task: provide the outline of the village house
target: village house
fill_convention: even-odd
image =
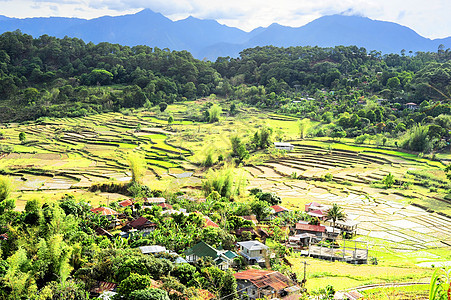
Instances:
[[[202,241],[192,247],[186,250],[185,253],[187,262],[192,263],[196,263],[200,258],[210,257],[215,265],[222,270],[226,270],[232,266],[234,258],[238,256],[235,252],[228,250],[218,250],[209,245]]]
[[[326,233],[326,227],[322,225],[312,225],[298,222],[295,226],[295,231],[297,235],[307,233],[315,236],[317,240],[322,240]]]
[[[135,229],[139,231],[146,232],[150,232],[155,230],[157,225],[149,220],[143,217],[138,217],[138,218],[130,222],[123,227],[122,230],[126,232]]]
[[[251,265],[258,264],[264,267],[266,262],[266,257],[269,257],[269,247],[258,241],[254,240],[252,241],[248,241],[238,242],[237,244],[239,247],[239,254],[243,256],[248,264]]]
[[[118,205],[123,208],[131,206],[132,209],[133,207],[133,199],[128,199],[118,202]]]
[[[294,147],[292,144],[288,143],[278,142],[274,142],[274,145],[276,149],[281,150],[291,151],[295,148]]]
[[[329,206],[320,204],[315,202],[312,202],[305,205],[305,212],[312,217],[317,217],[319,220],[324,221],[327,219],[327,212],[330,208]]]
[[[289,278],[276,271],[266,270],[249,269],[244,271],[236,273],[233,275],[236,279],[237,283],[237,290],[240,298],[253,299],[258,299],[262,298],[267,299],[282,299],[291,295],[299,300],[299,296],[294,296],[299,294],[301,289],[298,285]]]
[[[351,237],[356,235],[359,222],[357,221],[348,220],[344,221],[336,221],[335,224],[335,231],[340,230],[341,230],[342,233],[347,235]],[[333,225],[332,221],[327,221],[326,224],[328,224],[331,226]]]
[[[119,213],[110,208],[106,207],[100,207],[98,208],[94,208],[90,210],[90,211],[99,215],[104,216],[110,221],[109,228],[114,228],[120,224],[119,219],[118,221],[117,217],[119,214]]]
[[[152,208],[153,205],[157,205],[159,204],[166,203],[166,199],[162,197],[155,197],[151,198],[144,198],[143,205],[143,209],[148,208]]]
[[[274,205],[269,207],[274,210],[274,215],[277,216],[281,215],[282,214],[290,211],[290,210],[282,206],[278,205]]]
[[[405,106],[406,108],[412,110],[416,110],[418,109],[418,105],[416,103],[412,103],[413,102],[409,103],[406,103]]]
[[[172,205],[165,203],[161,203],[156,205],[162,207],[163,210],[171,210],[173,209]]]

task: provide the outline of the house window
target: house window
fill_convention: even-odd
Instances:
[[[262,254],[262,250],[260,250],[260,254]]]

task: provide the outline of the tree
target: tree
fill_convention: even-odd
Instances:
[[[219,120],[219,118],[222,112],[222,110],[220,106],[216,104],[213,104],[208,111],[208,122],[211,123],[218,122]]]
[[[168,106],[169,105],[165,102],[160,102],[159,105],[160,112],[164,112]]]
[[[161,289],[153,288],[149,288],[151,289],[146,289],[136,290],[130,293],[130,294],[127,299],[134,300],[170,300],[170,299],[167,292]]]
[[[308,132],[310,128],[311,124],[309,119],[301,119],[303,120],[299,120],[298,123],[300,138],[303,139],[304,139],[304,137],[308,135]]]
[[[23,144],[26,140],[26,136],[25,132],[20,132],[19,135],[19,139]]]
[[[384,185],[388,188],[390,188],[395,184],[395,180],[394,175],[393,175],[390,173],[386,175],[382,181]]]
[[[271,210],[269,205],[268,202],[260,200],[255,200],[251,202],[250,206],[253,213],[255,214],[258,221],[262,221],[264,219],[270,214]]]
[[[174,121],[174,119],[172,115],[168,117],[168,124],[171,125]]]
[[[328,220],[332,220],[333,226],[333,232],[335,232],[335,225],[336,221],[346,221],[347,217],[342,207],[335,203],[334,202],[332,206],[327,212],[326,217]]]
[[[241,162],[249,157],[249,153],[247,150],[245,145],[242,141],[238,136],[233,136],[229,139],[231,140],[232,148],[232,157],[235,157]]]
[[[147,275],[142,275],[134,273],[131,273],[128,277],[121,281],[121,282],[118,287],[118,293],[125,296],[129,295],[134,291],[139,290],[143,290],[147,288],[151,285],[151,278]]]

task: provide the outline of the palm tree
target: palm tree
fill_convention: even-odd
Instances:
[[[332,220],[333,226],[333,233],[335,233],[335,225],[336,221],[346,221],[347,216],[346,215],[344,212],[343,208],[338,205],[339,204],[334,203],[331,208],[327,211],[327,215],[326,216],[327,220]]]

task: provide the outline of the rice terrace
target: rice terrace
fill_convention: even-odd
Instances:
[[[394,299],[451,300],[451,48],[446,48],[451,38],[436,39],[424,38],[405,26],[346,14],[321,17],[302,29],[274,24],[247,32],[212,21],[189,18],[175,21],[147,9],[130,15],[85,19],[0,17],[0,29],[14,30],[0,33],[0,300],[92,300],[269,300]],[[381,46],[375,50],[337,39],[345,27],[346,36],[371,35],[371,46]],[[322,42],[310,46],[307,31],[311,37],[326,39]],[[73,37],[88,28],[89,36]],[[57,30],[61,37],[42,34]],[[20,1],[5,1],[4,7]],[[78,1],[69,11],[78,11]],[[405,42],[414,35],[416,42]]]
[[[273,192],[280,196],[284,207],[303,210],[304,204],[318,202],[327,205],[338,203],[346,210],[348,219],[359,223],[355,240],[368,242],[370,258],[378,259],[379,265],[367,270],[371,275],[351,270],[358,267],[346,267],[344,280],[326,271],[328,262],[319,262],[309,259],[313,269],[306,287],[319,288],[323,279],[329,279],[339,290],[368,283],[427,279],[430,266],[450,264],[451,229],[451,202],[443,191],[449,187],[441,160],[447,161],[450,156],[440,153],[440,160],[431,160],[389,146],[357,145],[350,139],[332,140],[328,138],[311,138],[299,139],[298,122],[294,117],[266,113],[243,105],[238,115],[233,117],[223,114],[219,123],[207,124],[188,120],[185,111],[192,103],[179,103],[168,106],[165,112],[141,110],[131,110],[125,113],[107,113],[83,117],[56,119],[49,118],[23,124],[11,124],[1,129],[5,134],[1,144],[13,147],[12,153],[1,155],[0,164],[3,174],[13,176],[18,209],[23,209],[26,201],[35,197],[55,201],[68,192],[90,201],[94,206],[103,205],[125,197],[116,193],[90,191],[91,185],[108,182],[127,182],[132,177],[126,159],[128,152],[138,152],[144,155],[147,165],[144,183],[167,192],[179,189],[193,195],[202,196],[199,190],[206,171],[201,162],[209,152],[216,156],[229,151],[231,135],[245,136],[269,123],[276,132],[283,133],[283,140],[289,141],[295,148],[288,152],[271,150],[268,154],[259,153],[234,172],[244,172],[247,189],[256,188]],[[388,173],[395,175],[396,183],[388,190],[380,183]],[[25,143],[18,141],[19,132],[25,132],[27,139]],[[166,120],[168,115],[175,116],[175,121],[169,125]],[[290,260],[297,262],[301,258],[293,254]],[[222,107],[230,105],[223,101]],[[205,99],[203,105],[212,100]]]

